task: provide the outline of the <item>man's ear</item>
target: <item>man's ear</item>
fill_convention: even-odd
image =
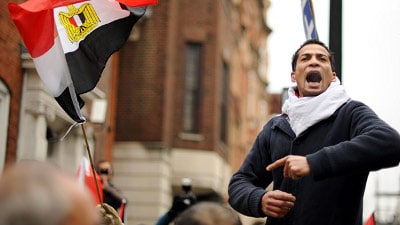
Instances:
[[[295,72],[291,72],[291,80],[293,83],[296,82],[295,77],[296,79],[295,75]]]
[[[336,74],[336,72],[332,72],[332,78],[331,82],[335,82],[337,77]]]

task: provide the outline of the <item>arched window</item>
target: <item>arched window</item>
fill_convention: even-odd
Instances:
[[[8,89],[2,80],[0,80],[0,135],[0,171],[2,171],[4,166],[5,160],[6,150],[8,131],[9,112],[10,108],[10,94]]]

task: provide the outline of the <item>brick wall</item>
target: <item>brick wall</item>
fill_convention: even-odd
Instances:
[[[160,1],[158,5],[153,8],[152,17],[143,20],[140,41],[127,43],[121,51],[118,100],[117,133],[116,141],[159,141],[165,144],[183,147],[210,149],[216,132],[214,127],[215,113],[215,104],[217,90],[215,84],[217,79],[216,72],[218,68],[215,63],[218,56],[216,42],[217,16],[218,1]],[[182,141],[177,137],[182,130],[182,117],[184,66],[184,47],[186,42],[199,42],[204,44],[204,50],[202,78],[200,133],[204,134],[205,138],[203,142],[190,142]]]
[[[6,164],[14,162],[16,158],[18,127],[20,111],[21,94],[23,77],[21,73],[20,46],[20,37],[10,17],[7,5],[2,3],[0,6],[0,78],[9,89],[10,95],[9,129],[8,130],[7,149]]]
[[[260,64],[267,64],[260,58],[259,49],[265,48],[265,44],[268,30],[263,17],[265,4],[255,0],[238,2],[209,0],[195,1],[172,0],[168,1],[159,1],[158,5],[150,8],[151,14],[150,18],[145,17],[141,19],[139,40],[127,43],[120,52],[120,70],[118,87],[116,141],[137,142],[159,142],[162,146],[174,148],[195,149],[215,151],[225,157],[228,150],[235,149],[248,150],[250,144],[259,128],[257,121],[268,112],[259,110],[260,96],[265,97],[266,74],[259,74]],[[185,55],[185,46],[187,42],[202,43],[202,47],[199,114],[199,135],[194,138],[182,138],[183,126],[182,118],[183,114]],[[222,68],[224,63],[228,64],[229,69],[228,126],[228,142],[223,148],[219,136],[220,124],[220,108],[221,80]],[[253,99],[252,109],[249,106],[249,98]]]
[[[162,124],[164,103],[165,63],[166,53],[165,48],[166,44],[167,16],[167,4],[162,0],[152,12],[158,16],[149,19],[143,18],[140,24],[133,29],[140,29],[140,37],[138,41],[128,41],[120,52],[120,71],[118,84],[117,105],[116,132],[116,141],[161,141],[163,122]]]

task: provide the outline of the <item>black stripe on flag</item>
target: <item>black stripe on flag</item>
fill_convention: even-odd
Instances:
[[[130,14],[130,16],[117,20],[105,25],[101,26],[86,37],[85,40],[81,41],[77,50],[66,54],[66,58],[76,93],[81,94],[92,90],[98,82],[109,57],[123,46],[127,40],[134,24],[139,20],[142,15],[138,15]]]
[[[58,103],[69,116],[75,121],[79,123],[85,122],[85,120],[82,116],[81,118],[80,109],[76,109],[73,107],[77,105],[73,103],[73,99],[76,97],[71,95],[71,91],[69,87],[67,87],[62,93],[60,96],[56,97],[55,98]],[[76,95],[77,100],[80,108],[84,107],[84,102],[79,95]]]

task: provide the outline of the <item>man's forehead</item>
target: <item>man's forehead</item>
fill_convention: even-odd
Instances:
[[[110,167],[110,163],[107,162],[103,162],[98,165],[101,167]]]
[[[324,55],[329,56],[330,55],[328,51],[322,46],[317,44],[310,44],[306,45],[302,48],[299,51],[299,56],[302,55],[315,55],[313,54]]]

